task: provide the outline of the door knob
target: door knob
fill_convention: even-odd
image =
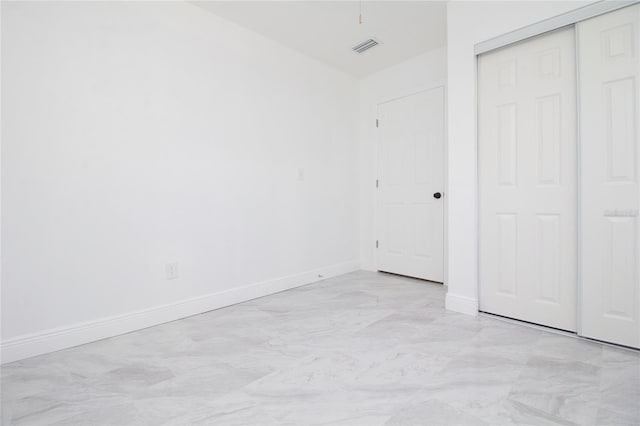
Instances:
[[[437,199],[440,199],[442,195],[440,192],[437,192],[433,194],[433,197]]]

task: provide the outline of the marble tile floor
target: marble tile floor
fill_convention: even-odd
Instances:
[[[8,364],[1,368],[3,425],[364,425],[492,425],[525,424],[640,425],[640,353],[603,345],[485,317],[471,317],[444,310],[445,289],[441,285],[382,273],[356,272],[255,300],[132,333]]]

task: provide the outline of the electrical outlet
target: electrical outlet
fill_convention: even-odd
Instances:
[[[166,279],[169,280],[177,279],[179,276],[179,271],[178,264],[177,262],[173,262],[171,263],[167,263],[166,266]]]

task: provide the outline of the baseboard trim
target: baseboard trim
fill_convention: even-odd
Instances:
[[[470,297],[453,294],[451,292],[447,292],[445,300],[445,309],[465,314],[474,316],[478,315],[478,300]]]
[[[128,313],[52,329],[8,339],[0,344],[1,361],[3,364],[115,336],[210,311],[308,284],[358,270],[359,261],[350,261],[275,279],[254,283],[236,288],[183,300],[177,302]]]

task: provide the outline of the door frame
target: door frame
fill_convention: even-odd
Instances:
[[[486,40],[475,45],[475,56],[503,47],[514,44],[523,40],[568,26],[573,25],[579,22],[639,3],[640,0],[620,0],[618,1],[599,1],[582,7],[547,19]]]
[[[443,89],[443,138],[444,136],[443,146],[443,213],[443,285],[447,287],[448,277],[448,116],[447,89],[446,80],[435,80],[430,83],[399,92],[392,96],[388,96],[380,98],[376,101],[376,121],[379,117],[379,109],[380,105],[431,90],[441,88]],[[379,272],[379,266],[378,251],[375,246],[378,235],[380,214],[379,211],[379,192],[374,186],[375,194],[374,198],[373,219],[374,255],[373,257],[375,270]],[[374,151],[375,171],[374,185],[380,174],[380,137],[379,130],[376,126],[375,131],[375,147]]]
[[[476,242],[475,256],[476,264],[476,278],[477,312],[481,314],[480,307],[480,289],[482,285],[480,273],[480,179],[479,132],[479,70],[478,63],[480,55],[505,47],[511,46],[531,38],[552,32],[565,27],[574,27],[575,44],[576,76],[575,80],[576,88],[576,126],[577,186],[577,192],[576,196],[577,204],[577,280],[576,332],[571,334],[581,338],[582,330],[582,253],[581,246],[582,240],[580,230],[582,226],[581,193],[582,189],[581,182],[582,171],[581,166],[581,137],[580,90],[580,74],[578,69],[579,57],[579,34],[578,23],[599,16],[640,3],[640,0],[622,0],[617,2],[600,1],[521,28],[476,44],[474,57],[475,61],[475,85],[474,89],[475,103],[475,137],[476,159],[475,188],[476,198],[475,202]],[[516,319],[508,319],[513,321],[522,322]]]

